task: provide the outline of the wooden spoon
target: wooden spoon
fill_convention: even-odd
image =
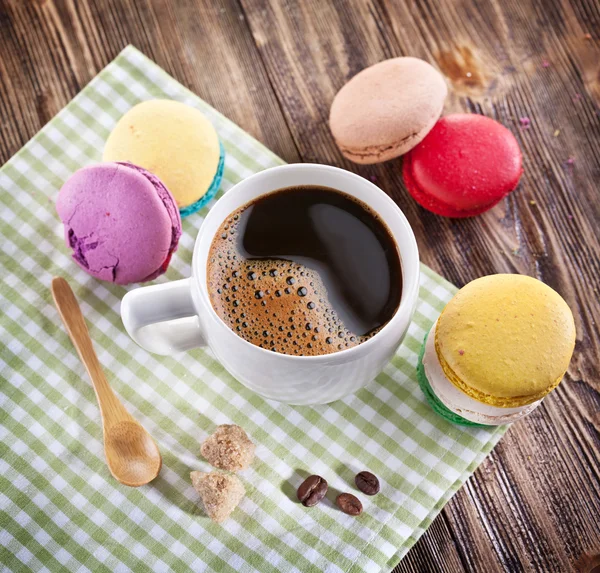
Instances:
[[[162,459],[156,443],[145,429],[128,412],[114,393],[105,377],[93,347],[83,315],[73,292],[65,279],[57,277],[52,280],[52,292],[55,303],[69,335],[92,381],[100,408],[102,418],[105,453],[108,466],[113,476],[124,485],[136,487],[147,484],[157,476],[162,464]]]

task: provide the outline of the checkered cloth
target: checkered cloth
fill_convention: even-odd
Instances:
[[[392,570],[500,438],[504,429],[467,429],[451,425],[432,413],[415,379],[415,365],[423,336],[456,289],[426,267],[422,267],[420,301],[406,340],[384,372],[363,391],[328,405],[298,408],[262,399],[232,378],[205,348],[169,358],[150,355],[129,340],[120,321],[119,304],[127,289],[90,278],[71,259],[53,203],[62,184],[76,169],[100,160],[104,142],[120,116],[138,102],[151,98],[173,98],[200,109],[212,120],[226,148],[227,158],[221,193],[252,173],[283,162],[181,85],[132,47],[127,48],[0,170],[0,266],[2,274],[0,293],[0,563],[9,570],[132,571],[324,571],[335,572]],[[157,480],[136,490],[121,485],[111,477],[105,463],[99,412],[93,389],[52,303],[49,287],[54,274],[67,277],[81,302],[99,357],[117,394],[157,441],[165,462]],[[199,454],[199,444],[221,423],[241,424],[257,445],[257,460],[241,475],[248,494],[229,520],[219,526],[204,515],[189,479],[190,470],[211,470]],[[381,478],[381,493],[373,497],[362,496],[365,512],[358,518],[342,514],[332,503],[335,492],[354,491],[354,475],[366,468]],[[182,240],[164,281],[188,277],[195,238],[203,213],[184,220]],[[309,473],[321,474],[330,483],[330,497],[317,507],[305,508],[296,501],[295,490]]]

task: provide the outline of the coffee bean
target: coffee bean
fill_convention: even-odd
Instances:
[[[377,494],[380,490],[380,484],[378,478],[373,474],[367,471],[362,471],[356,475],[355,479],[355,483],[358,489],[362,492],[366,494],[371,496]]]
[[[315,505],[325,497],[328,489],[328,485],[325,479],[317,475],[311,475],[301,484],[297,491],[297,496],[304,506],[310,507]]]
[[[341,511],[349,515],[356,516],[361,514],[363,509],[362,504],[358,498],[353,495],[349,493],[341,493],[336,499],[336,503]]]

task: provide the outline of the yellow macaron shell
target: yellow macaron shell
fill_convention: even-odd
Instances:
[[[574,349],[576,332],[572,312],[562,297],[555,291],[540,281],[527,276],[507,274],[485,276],[473,281],[460,290],[448,304],[439,318],[435,334],[435,348],[443,370],[449,380],[467,395],[483,403],[501,407],[515,407],[529,404],[542,398],[559,384],[567,369]]]
[[[167,187],[175,199],[179,208],[184,208],[198,201],[210,187],[218,168],[220,153],[218,135],[209,120],[198,110],[179,102],[170,100],[150,100],[136,105],[121,118],[107,140],[103,156],[104,161],[127,161],[142,167],[157,175]]]

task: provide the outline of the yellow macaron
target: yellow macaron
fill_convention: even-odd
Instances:
[[[204,114],[197,109],[176,101],[168,100],[149,100],[136,105],[123,115],[110,135],[105,145],[103,156],[103,161],[129,162],[144,168],[158,176],[171,192],[183,217],[203,207],[217,191],[223,174],[224,152],[216,131]]]
[[[438,320],[435,332],[435,350],[441,367],[447,379],[461,391],[478,402],[502,408],[515,408],[533,403],[541,399],[558,385],[567,370],[574,349],[576,333],[573,315],[568,305],[558,293],[540,281],[527,276],[508,274],[499,274],[480,278],[466,285],[446,306]]]

